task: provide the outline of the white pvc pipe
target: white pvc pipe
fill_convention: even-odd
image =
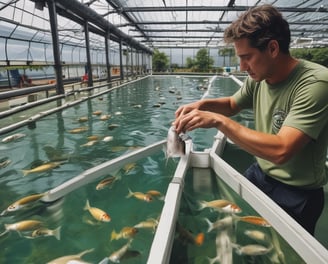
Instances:
[[[71,192],[79,188],[110,172],[121,168],[125,165],[151,155],[156,152],[162,150],[166,140],[164,140],[135,151],[129,153],[108,161],[96,166],[89,169],[85,171],[71,179],[56,187],[47,192],[47,193],[41,200],[44,202],[52,202],[61,198]]]

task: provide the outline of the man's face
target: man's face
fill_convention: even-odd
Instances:
[[[270,78],[272,66],[272,58],[267,50],[261,51],[258,49],[250,46],[248,39],[244,38],[244,39],[237,40],[234,42],[236,54],[240,59],[240,69],[247,72],[252,79],[256,81],[261,81],[265,79]]]

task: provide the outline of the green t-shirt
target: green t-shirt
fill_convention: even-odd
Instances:
[[[232,96],[240,108],[253,108],[255,117],[255,130],[276,135],[282,126],[286,126],[293,127],[302,131],[313,139],[293,157],[287,162],[281,165],[278,165],[263,159],[257,158],[259,165],[266,174],[280,181],[290,185],[299,186],[306,189],[314,189],[323,186],[327,181],[325,165],[328,143],[328,69],[320,65],[305,60],[301,60],[286,80],[277,84],[269,85],[266,81],[256,82],[248,77],[241,88]]]

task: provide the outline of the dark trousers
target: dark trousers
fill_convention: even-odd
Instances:
[[[263,172],[257,163],[253,163],[246,171],[244,175],[255,185],[274,201],[311,234],[314,235],[315,230],[315,226],[323,210],[324,204],[324,194],[323,187],[315,190],[306,190],[293,186],[287,185],[268,176]]]

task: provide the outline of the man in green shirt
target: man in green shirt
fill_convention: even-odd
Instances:
[[[309,232],[314,235],[315,226],[324,206],[324,197],[323,186],[327,181],[327,176],[325,170],[325,162],[328,144],[328,69],[317,64],[293,58],[289,53],[290,35],[289,25],[278,10],[269,4],[252,8],[244,13],[225,30],[224,38],[227,43],[234,43],[236,54],[240,59],[240,68],[249,75],[240,90],[230,97],[203,100],[179,107],[176,113],[174,124],[178,133],[192,130],[200,127],[207,128],[216,127],[242,148],[256,157],[257,162],[245,172],[245,176],[277,203]],[[228,118],[246,108],[253,108],[255,117],[255,130],[246,127]]]

